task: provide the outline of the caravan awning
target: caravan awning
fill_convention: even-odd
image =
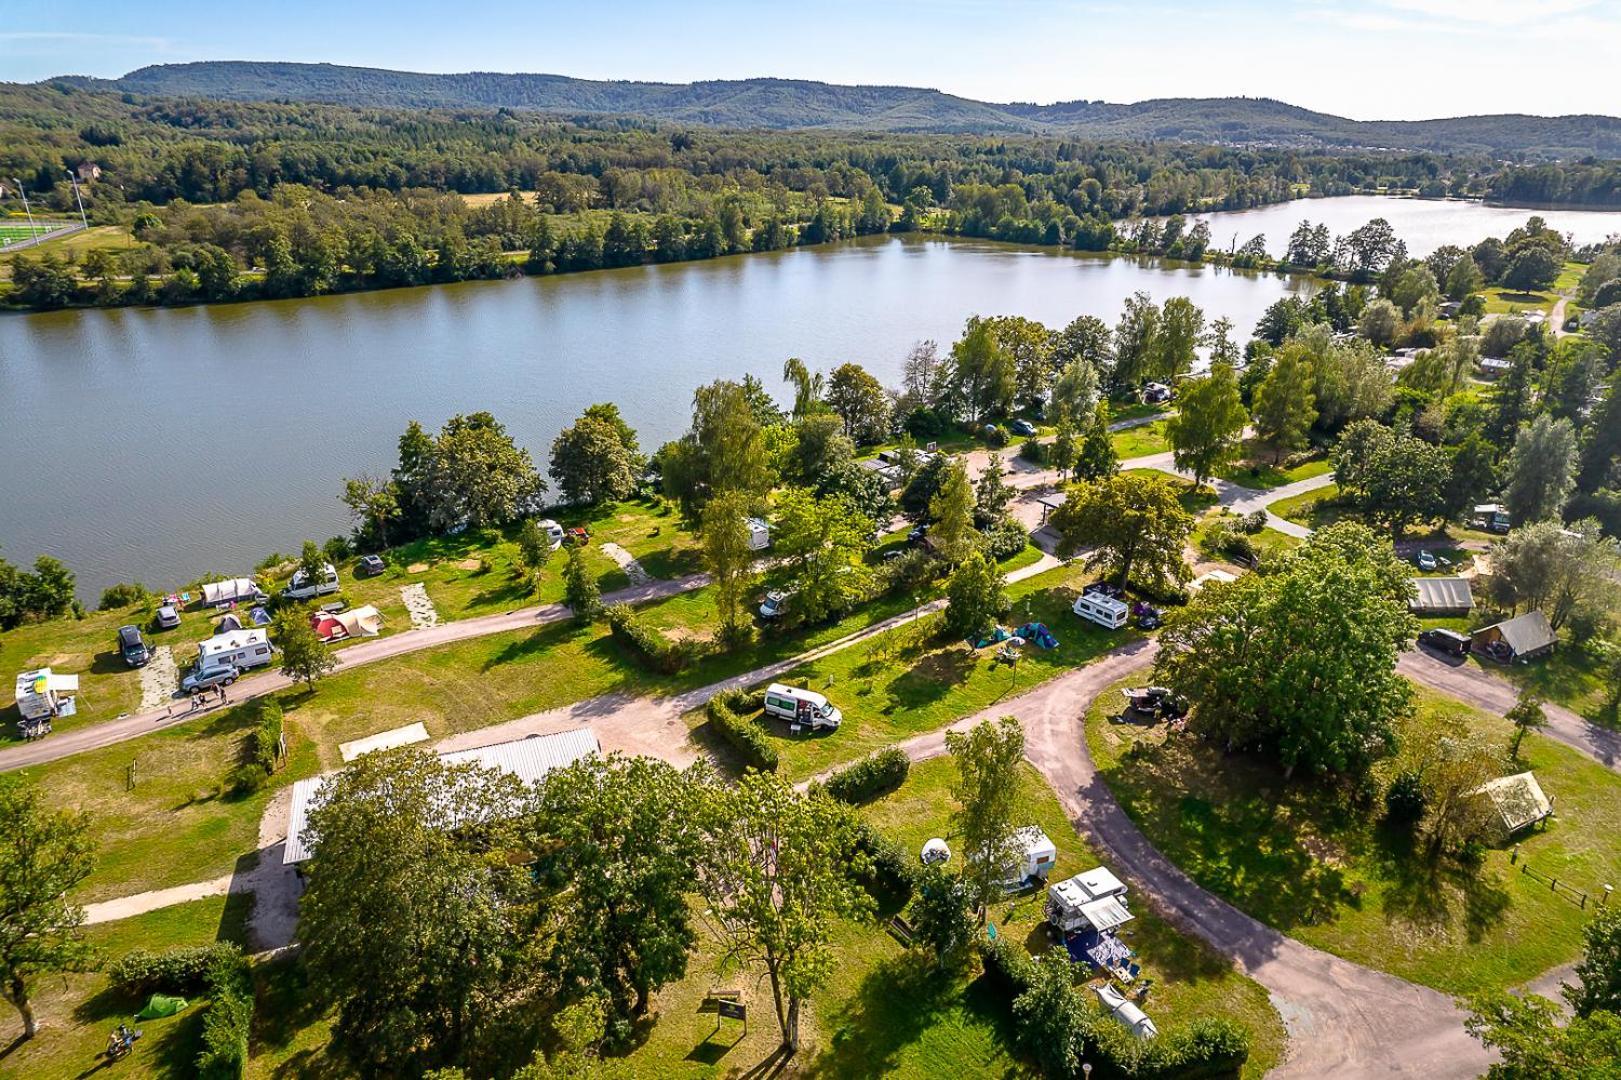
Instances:
[[[1100,932],[1109,931],[1135,918],[1117,897],[1110,896],[1083,905],[1080,909],[1080,914]]]
[[[45,677],[46,690],[55,693],[74,694],[79,691],[79,676],[75,674],[63,674],[53,673]]]

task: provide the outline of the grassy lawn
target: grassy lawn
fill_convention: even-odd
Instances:
[[[34,990],[41,1031],[37,1037],[0,1058],[0,1075],[46,1080],[77,1080],[95,1071],[109,1034],[120,1021],[128,1022],[145,1002],[114,992],[103,973],[36,978]],[[222,940],[242,943],[245,939],[245,898],[214,897],[178,905],[128,919],[89,927],[86,934],[109,962],[139,947],[155,951]],[[205,1005],[197,1003],[173,1017],[132,1023],[144,1032],[130,1056],[115,1066],[118,1073],[137,1076],[191,1077]],[[0,1016],[0,1045],[9,1045],[22,1031],[15,1012],[8,1007]]]
[[[1111,438],[1117,457],[1122,461],[1162,453],[1171,449],[1165,434],[1165,420],[1156,420],[1149,423],[1115,432]]]
[[[127,227],[115,225],[97,226],[17,252],[0,255],[0,280],[10,280],[10,264],[19,253],[33,260],[46,253],[53,253],[59,256],[75,255],[81,259],[91,249],[105,249],[117,255],[147,246],[135,239]]]
[[[1533,292],[1502,288],[1490,288],[1485,291],[1485,310],[1487,314],[1509,314],[1533,311],[1551,311],[1558,299],[1558,293],[1553,289]]]
[[[965,642],[938,638],[936,617],[910,623],[854,647],[798,667],[777,680],[825,692],[843,712],[843,724],[835,731],[791,736],[784,722],[762,720],[781,756],[781,774],[797,781],[915,734],[935,730],[1088,661],[1129,640],[1135,631],[1107,631],[1075,616],[1070,610],[1080,586],[1089,576],[1077,565],[1047,572],[1009,587],[1015,608],[1006,623],[1013,629],[1030,619],[1048,624],[1060,645],[1051,651],[1028,646],[1016,670],[996,661],[998,646],[973,651]],[[688,718],[703,738],[703,714]]]
[[[1621,779],[1577,752],[1535,735],[1527,737],[1514,771],[1532,769],[1559,814],[1546,828],[1520,835],[1517,864],[1508,845],[1489,848],[1473,873],[1451,860],[1433,866],[1377,823],[1378,800],[1369,806],[1305,780],[1285,781],[1276,765],[1251,755],[1225,755],[1190,737],[1167,740],[1165,729],[1121,718],[1120,698],[1112,692],[1101,697],[1087,716],[1087,740],[1102,776],[1135,821],[1162,852],[1206,888],[1297,939],[1355,961],[1453,994],[1517,986],[1576,956],[1588,911],[1522,871],[1525,865],[1595,896],[1621,872]],[[1421,691],[1420,715],[1486,732],[1507,746],[1510,728],[1504,721]],[[1389,761],[1380,765],[1381,776],[1395,768]]]
[[[1337,502],[1339,491],[1338,486],[1332,483],[1324,487],[1272,503],[1269,508],[1272,513],[1287,520],[1316,529],[1324,527],[1349,515],[1353,512]]]
[[[1257,533],[1246,535],[1258,558],[1263,562],[1276,557],[1300,545],[1302,540],[1266,525]],[[1239,516],[1227,511],[1207,511],[1198,521],[1189,541],[1197,550],[1209,558],[1221,561],[1232,561],[1232,556],[1209,547],[1208,538],[1211,527],[1215,522],[1225,519],[1230,526],[1236,526]]]
[[[1217,473],[1220,478],[1245,487],[1268,490],[1333,472],[1333,463],[1325,458],[1314,459],[1289,468],[1280,468],[1271,464],[1267,455],[1257,447],[1247,446],[1244,458],[1224,468]]]
[[[1179,488],[1178,498],[1184,509],[1197,516],[1216,504],[1219,498],[1215,490],[1207,485],[1195,489],[1191,481],[1161,470],[1146,468],[1135,468],[1122,471],[1122,475],[1141,477],[1153,477],[1168,478],[1177,484]]]

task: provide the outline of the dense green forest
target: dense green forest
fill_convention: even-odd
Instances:
[[[1500,115],[1413,121],[1355,121],[1263,98],[1161,99],[1125,104],[1082,100],[1045,105],[985,103],[917,87],[836,85],[812,81],[763,78],[678,84],[577,79],[559,75],[490,73],[428,74],[334,65],[262,62],[203,62],[145,67],[116,80],[71,80],[79,85],[143,94],[260,100],[296,100],[383,107],[506,107],[549,111],[567,115],[606,114],[634,115],[684,123],[733,127],[1001,134],[1042,133],[1101,141],[1173,141],[1228,145],[1261,144],[1301,147],[1400,148],[1540,157],[1621,156],[1621,120],[1600,116],[1543,117]]]

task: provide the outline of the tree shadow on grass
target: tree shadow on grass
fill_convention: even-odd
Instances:
[[[942,1019],[944,1013],[959,1007],[991,1020],[997,1027],[996,1039],[1005,1046],[1012,1044],[1006,1009],[980,980],[965,986],[956,975],[936,971],[930,959],[915,952],[883,960],[864,978],[854,997],[839,1010],[828,1047],[806,1068],[809,1076],[874,1077],[889,1075],[897,1069],[902,1052]]]
[[[589,633],[591,628],[579,626],[569,620],[541,625],[532,633],[515,636],[502,648],[483,663],[480,671],[487,672],[497,667],[523,661],[537,655],[565,645],[582,633]],[[587,650],[613,649],[605,637],[587,644]],[[618,653],[611,653],[611,659],[618,659]]]
[[[931,654],[890,683],[889,690],[893,703],[889,711],[917,708],[937,700],[968,679],[977,666],[975,656],[966,650],[953,648]]]
[[[1468,942],[1477,944],[1502,921],[1512,900],[1496,875],[1488,873],[1482,864],[1441,855],[1431,858],[1423,843],[1398,828],[1383,825],[1374,833],[1378,871],[1388,883],[1382,899],[1382,910],[1388,922],[1405,924],[1422,931],[1446,931],[1460,925]]]

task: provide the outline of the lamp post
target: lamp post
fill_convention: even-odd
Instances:
[[[70,180],[81,216],[81,223],[88,230],[88,223],[76,174],[71,170],[67,170],[67,174]]]
[[[19,194],[24,203],[25,211],[30,227],[30,236],[33,237],[35,228],[31,213],[31,209],[26,196],[26,191],[20,179],[18,178],[12,178],[17,185]]]

